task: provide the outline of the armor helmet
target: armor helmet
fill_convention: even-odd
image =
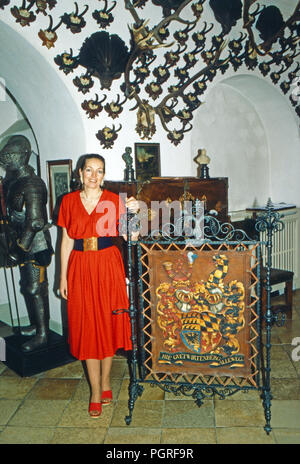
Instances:
[[[22,166],[27,165],[31,154],[31,145],[29,141],[25,136],[19,135],[15,135],[10,137],[8,141],[0,151],[0,165],[5,169],[17,169]]]

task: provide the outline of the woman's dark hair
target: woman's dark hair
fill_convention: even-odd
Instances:
[[[101,155],[97,154],[83,154],[85,155],[81,155],[77,162],[75,170],[73,172],[71,183],[71,189],[72,191],[82,189],[82,184],[80,178],[79,170],[83,170],[86,164],[86,161],[90,159],[97,159],[103,163],[103,169],[105,174],[105,160]]]

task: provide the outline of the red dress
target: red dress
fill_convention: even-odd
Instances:
[[[96,251],[82,251],[72,250],[68,264],[68,298],[67,302],[70,352],[79,360],[92,359],[101,359],[112,356],[121,348],[128,350],[132,349],[130,319],[128,313],[120,311],[113,315],[114,310],[129,309],[123,261],[119,250],[116,245]],[[80,196],[80,191],[71,192],[64,196],[61,204],[57,225],[66,228],[70,238],[77,239],[99,236],[118,235],[117,228],[120,215],[125,212],[125,208],[118,195],[104,189],[96,208],[89,215],[83,205]],[[110,214],[113,210],[114,224],[107,220],[107,206],[111,205]],[[110,231],[106,232],[107,222],[110,222]]]

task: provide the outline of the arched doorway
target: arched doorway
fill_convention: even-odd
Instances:
[[[79,110],[63,80],[56,71],[31,44],[12,28],[0,21],[0,40],[1,44],[0,55],[2,83],[8,90],[20,107],[34,133],[40,156],[41,176],[47,184],[46,161],[52,159],[77,159],[79,155],[85,152],[86,142],[84,124]],[[53,330],[61,332],[61,302],[53,293],[55,273],[55,260],[53,259],[48,269],[50,311]],[[25,317],[19,289],[17,289],[16,295],[19,305],[21,319]],[[50,230],[54,247],[56,240],[56,228],[52,226]],[[1,300],[0,307],[5,311],[6,301]],[[5,285],[4,278],[1,272],[0,285]],[[17,268],[15,280],[18,283]],[[16,124],[15,129],[20,129]],[[5,117],[5,113],[1,117]]]
[[[85,151],[86,144],[84,126],[80,112],[68,89],[59,75],[35,48],[18,33],[0,20],[0,40],[3,45],[0,50],[1,74],[2,81],[18,103],[25,114],[35,134],[40,151],[42,176],[46,174],[46,159],[76,158]]]

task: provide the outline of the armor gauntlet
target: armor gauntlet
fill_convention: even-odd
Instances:
[[[27,221],[26,223],[26,227],[23,232],[21,237],[17,240],[17,244],[23,251],[28,252],[30,251],[32,242],[34,238],[36,235],[36,233],[43,229],[45,225],[45,221],[41,219],[36,219],[31,222]]]

